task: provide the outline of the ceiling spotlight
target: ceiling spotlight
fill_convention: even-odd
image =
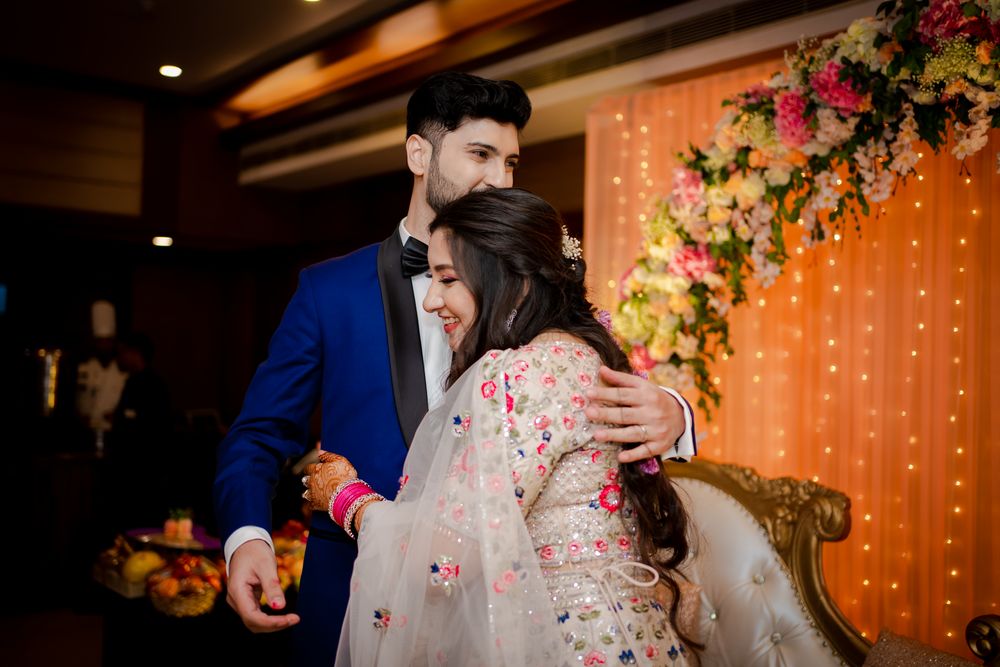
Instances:
[[[168,236],[157,236],[152,239],[152,245],[159,247],[169,247],[173,245],[173,238]]]
[[[170,78],[174,78],[178,77],[182,74],[182,70],[180,67],[173,65],[164,65],[159,68],[159,72],[162,76]]]

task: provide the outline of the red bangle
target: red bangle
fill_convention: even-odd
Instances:
[[[340,492],[336,494],[331,502],[330,509],[330,514],[333,521],[343,528],[344,524],[345,515],[348,509],[357,499],[367,494],[373,493],[372,489],[364,481],[357,480],[343,488]]]

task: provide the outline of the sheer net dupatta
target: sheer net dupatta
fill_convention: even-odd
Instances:
[[[561,638],[542,575],[511,482],[504,353],[492,352],[471,367],[447,393],[443,405],[429,414],[418,429],[404,467],[403,487],[395,502],[369,506],[359,538],[359,552],[351,582],[351,597],[340,643],[336,665],[369,666],[429,665],[550,666],[564,664],[560,652]]]

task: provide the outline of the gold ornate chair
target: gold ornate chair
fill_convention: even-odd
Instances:
[[[846,495],[813,482],[786,477],[767,480],[751,468],[698,460],[688,463],[669,463],[668,472],[679,488],[692,517],[694,540],[691,556],[683,569],[692,582],[701,586],[700,637],[705,646],[702,664],[741,667],[789,665],[863,665],[872,646],[840,612],[826,588],[822,565],[822,542],[845,540],[850,530],[850,502]],[[1000,616],[980,616],[969,624],[966,635],[971,649],[989,667],[1000,667]],[[880,645],[879,657],[888,652]]]

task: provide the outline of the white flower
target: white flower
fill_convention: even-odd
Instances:
[[[682,360],[689,360],[695,358],[698,353],[698,338],[678,332],[675,339],[674,350]]]

